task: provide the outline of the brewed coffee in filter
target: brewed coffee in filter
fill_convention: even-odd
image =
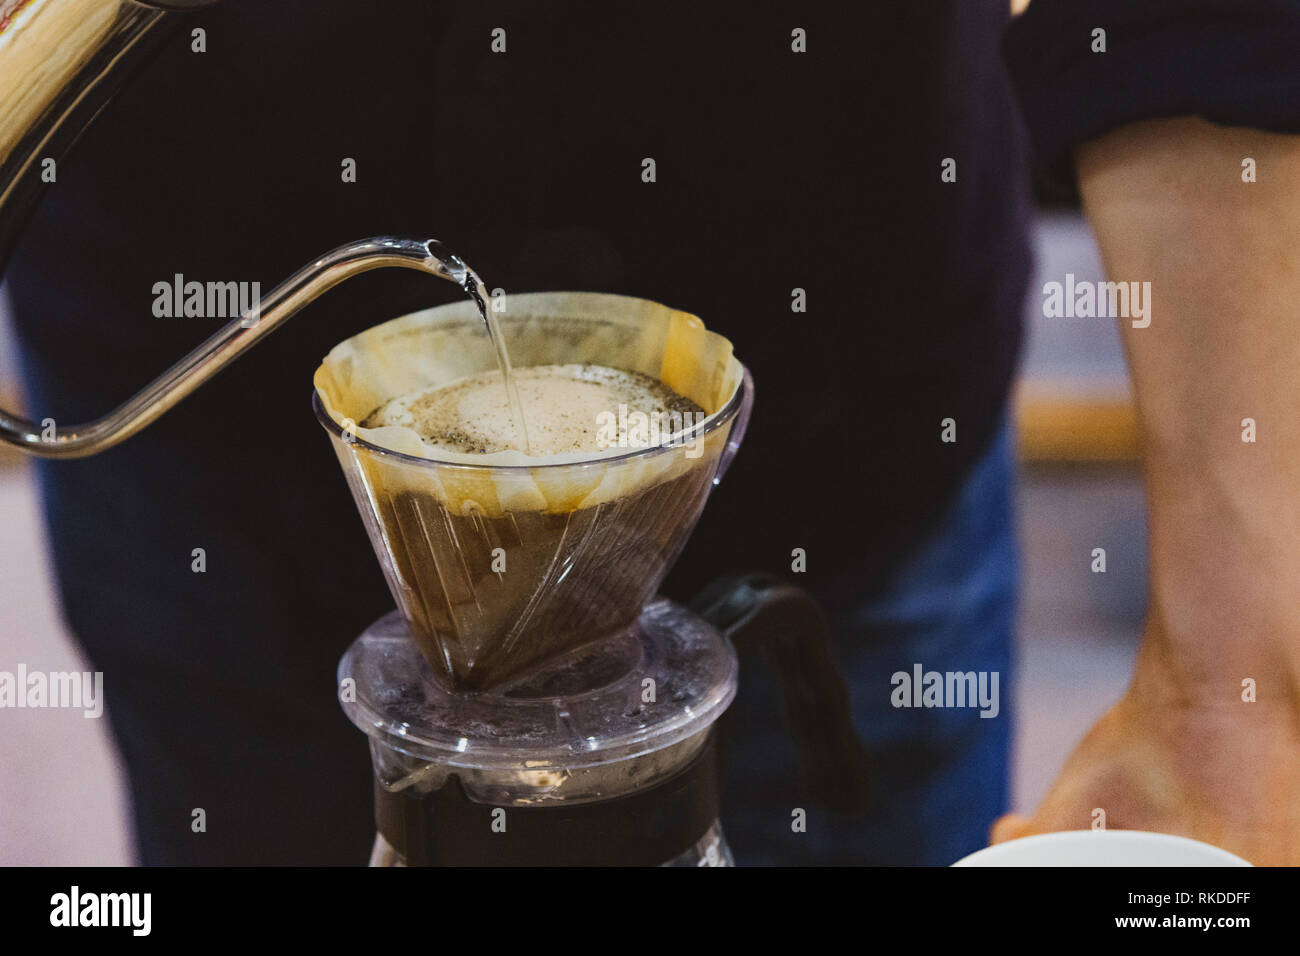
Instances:
[[[332,424],[333,442],[395,598],[429,664],[458,687],[483,688],[503,685],[535,665],[630,625],[665,575],[699,516],[739,410],[743,371],[727,340],[706,330],[697,318],[645,300],[587,293],[540,293],[510,297],[506,314],[497,315],[513,363],[527,407],[532,454],[510,440],[497,411],[509,419],[504,397],[493,390],[496,359],[472,302],[444,306],[384,323],[336,346],[315,374],[319,409]],[[687,431],[660,435],[649,448],[643,440],[583,442],[569,440],[589,428],[581,421],[533,430],[548,409],[545,394],[594,383],[608,387],[587,405],[550,402],[550,411],[606,412],[620,440],[625,437],[614,402],[657,413],[679,412]],[[462,431],[446,440],[449,412],[478,407],[487,416],[455,423]]]

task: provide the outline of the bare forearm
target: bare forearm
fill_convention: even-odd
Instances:
[[[1300,676],[1300,138],[1220,127],[1191,118],[1129,125],[1081,147],[1077,155],[1081,191],[1111,280],[1151,282],[1151,323],[1143,329],[1121,319],[1143,433],[1150,515],[1151,605],[1144,662],[1176,679],[1165,685],[1186,693],[1239,702],[1244,677],[1260,682],[1259,694],[1296,700]],[[1243,160],[1255,160],[1257,182],[1243,182]],[[1243,441],[1243,419],[1254,420],[1255,442]]]

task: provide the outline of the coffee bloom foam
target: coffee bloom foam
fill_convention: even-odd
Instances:
[[[513,450],[543,457],[567,454],[591,455],[614,448],[635,449],[688,440],[685,434],[707,417],[701,407],[644,373],[592,364],[567,364],[517,368],[512,375],[523,405],[528,440],[526,448],[509,406],[500,372],[488,371],[429,391],[391,399],[364,420],[363,427],[403,426],[416,432],[434,458],[441,450],[464,454],[485,454]]]
[[[435,308],[383,323],[336,345],[317,370],[314,381],[322,409],[344,433],[336,449],[348,469],[359,464],[363,485],[353,492],[371,496],[410,491],[433,495],[455,512],[492,515],[519,510],[567,512],[599,504],[697,468],[712,468],[721,456],[729,429],[710,427],[734,402],[745,375],[728,339],[708,331],[697,317],[646,300],[594,293],[533,293],[509,296],[508,311],[498,317],[517,375],[532,367],[602,366],[607,371],[621,371],[643,386],[646,378],[705,412],[701,441],[689,458],[685,447],[628,448],[616,446],[600,451],[561,449],[564,439],[559,429],[548,439],[548,453],[529,455],[503,440],[498,450],[478,453],[430,445],[420,434],[416,417],[417,402],[435,391],[483,376],[483,411],[499,405],[500,416],[508,417],[496,357],[473,303],[468,301]],[[481,435],[500,438],[510,432],[498,417],[496,425],[476,419]],[[392,423],[367,427],[385,407]],[[402,453],[410,459],[387,456],[373,448]],[[617,403],[599,412],[618,412]]]

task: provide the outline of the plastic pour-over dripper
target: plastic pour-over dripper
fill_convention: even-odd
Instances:
[[[429,452],[414,431],[401,427],[364,428],[358,425],[390,397],[431,389],[496,367],[495,356],[472,302],[456,303],[392,320],[339,344],[315,375],[317,414],[331,439],[399,609],[433,671],[461,689],[488,689],[587,643],[613,635],[633,623],[683,547],[714,485],[739,446],[752,400],[752,385],[726,339],[706,330],[697,318],[645,300],[593,293],[539,293],[513,296],[498,320],[515,366],[592,363],[652,374],[709,413],[695,430],[654,447],[528,460],[515,453],[479,456]]]

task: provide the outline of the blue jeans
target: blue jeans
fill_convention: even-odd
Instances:
[[[741,691],[733,707],[726,759],[723,823],[729,841],[740,865],[946,865],[987,844],[988,828],[1007,806],[1012,702],[1011,662],[1018,575],[1014,514],[1015,461],[1010,427],[1004,425],[937,527],[870,600],[829,620],[833,651],[850,692],[853,720],[870,756],[872,799],[864,814],[835,813],[818,807],[794,786],[797,769],[772,678],[761,666],[741,666]],[[894,673],[912,674],[916,663],[926,672],[984,672],[998,674],[998,714],[981,718],[979,707],[896,707]],[[806,812],[806,831],[797,833],[793,824],[798,808]]]

